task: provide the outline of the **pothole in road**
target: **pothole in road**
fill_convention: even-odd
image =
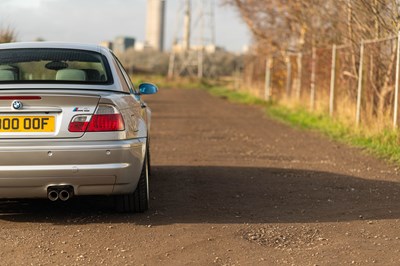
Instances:
[[[241,232],[242,238],[248,241],[259,244],[259,245],[269,247],[280,249],[294,248],[307,247],[312,247],[318,245],[329,240],[322,237],[319,229],[306,226],[289,226],[285,227],[279,226],[271,226],[273,225],[256,228],[249,228]]]

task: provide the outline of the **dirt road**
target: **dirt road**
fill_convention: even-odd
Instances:
[[[332,142],[314,133],[299,131],[265,118],[261,110],[251,107],[233,104],[196,90],[163,90],[157,95],[146,99],[153,109],[152,146],[151,210],[145,214],[133,215],[114,214],[108,198],[93,198],[75,199],[65,204],[53,204],[47,201],[0,202],[0,265],[40,264],[75,265],[89,264],[120,265],[334,265],[343,264],[370,265],[400,265],[400,178],[397,168],[365,154],[360,150]]]

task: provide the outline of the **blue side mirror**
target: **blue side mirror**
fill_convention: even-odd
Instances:
[[[149,83],[143,83],[139,85],[139,88],[140,94],[146,95],[150,94],[154,94],[158,92],[158,89],[156,85]]]

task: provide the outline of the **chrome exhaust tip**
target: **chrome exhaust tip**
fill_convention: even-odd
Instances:
[[[66,201],[70,199],[70,192],[66,190],[61,190],[59,193],[59,199],[62,201]]]
[[[59,198],[59,193],[55,190],[50,190],[48,193],[48,198],[49,200],[54,202],[58,200]]]

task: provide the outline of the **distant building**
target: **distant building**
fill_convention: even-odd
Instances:
[[[147,7],[146,30],[146,45],[158,51],[163,51],[164,47],[164,38],[165,16],[165,0],[147,0]]]
[[[113,45],[113,49],[112,50],[116,53],[121,53],[125,52],[128,48],[134,47],[135,43],[135,39],[131,37],[121,36],[115,38]]]
[[[218,52],[227,51],[222,47],[217,46],[215,45],[212,44],[203,46],[200,45],[196,46],[192,45],[190,48],[191,51],[198,51],[203,50],[208,54],[212,54]],[[175,44],[173,47],[173,51],[177,53],[182,53],[186,51],[186,48],[184,44]]]
[[[146,43],[140,42],[135,42],[134,49],[136,51],[141,52],[146,51],[154,49]]]
[[[246,54],[250,52],[250,46],[248,45],[244,45],[242,49],[242,53]]]
[[[209,44],[211,45],[206,45],[205,47],[205,51],[208,53],[212,54],[213,53],[224,51],[226,51],[225,48],[218,46],[217,46],[213,44]]]
[[[113,43],[110,41],[104,41],[100,43],[100,46],[102,46],[111,50],[113,49]]]

